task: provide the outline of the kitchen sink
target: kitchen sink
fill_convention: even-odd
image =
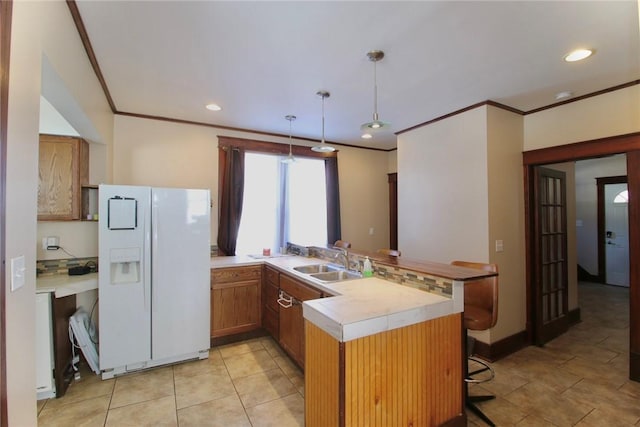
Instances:
[[[343,269],[340,267],[329,264],[313,264],[315,265],[310,265],[295,267],[293,269],[298,272],[306,274],[320,273],[331,272],[338,272]]]
[[[347,280],[360,278],[362,277],[359,273],[341,270],[324,272],[311,274],[311,277],[324,282],[331,282]]]

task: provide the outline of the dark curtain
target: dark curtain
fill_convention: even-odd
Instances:
[[[327,193],[327,243],[330,245],[341,238],[340,205],[339,194],[338,168],[337,157],[325,158],[326,189]]]
[[[219,216],[218,234],[217,243],[219,252],[223,255],[234,256],[236,249],[236,245],[242,210],[244,183],[244,150],[239,148],[228,146],[223,147],[219,147],[219,177],[220,181]]]

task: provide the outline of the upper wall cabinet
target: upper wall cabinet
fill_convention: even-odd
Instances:
[[[89,168],[89,147],[87,142],[80,138],[74,137],[41,134],[39,146],[39,175],[38,198],[38,220],[48,221],[79,220],[82,214],[82,186],[88,184]]]

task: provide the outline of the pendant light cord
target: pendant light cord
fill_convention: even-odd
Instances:
[[[374,121],[378,121],[377,102],[377,61],[373,61],[374,65],[374,115],[373,117]]]
[[[292,157],[292,122],[293,118],[291,116],[289,119],[288,117],[289,123],[289,157]]]
[[[321,143],[325,143],[325,123],[324,104],[325,97],[323,94],[322,96],[322,138]]]

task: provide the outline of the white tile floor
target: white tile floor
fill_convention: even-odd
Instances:
[[[147,426],[274,426],[291,427],[304,425],[304,382],[301,371],[294,365],[271,338],[266,337],[211,349],[209,359],[160,368],[103,381],[85,368],[80,381],[72,383],[64,397],[38,402],[38,426],[121,426],[126,425]]]
[[[171,366],[105,381],[86,371],[81,380],[72,384],[64,398],[38,402],[38,426],[158,426],[274,426],[283,427],[304,425],[304,382],[302,374],[271,338],[261,338],[211,349],[210,359]],[[578,289],[583,321],[565,334],[543,347],[528,347],[493,364],[497,375],[493,381],[472,387],[472,394],[495,394],[497,398],[479,405],[496,424],[502,426],[640,426],[640,383],[628,381],[628,338],[629,334],[628,289],[584,283]],[[469,426],[484,425],[478,418],[469,413]]]

